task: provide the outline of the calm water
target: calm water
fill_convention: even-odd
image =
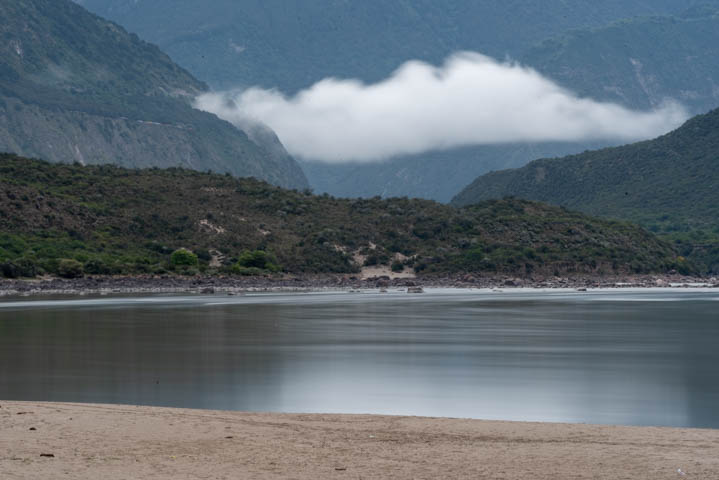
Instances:
[[[423,294],[323,294],[122,298],[109,298],[63,301],[0,301],[0,399],[122,403],[258,411],[379,413],[495,419],[705,427],[719,428],[719,292],[487,293],[444,290]]]

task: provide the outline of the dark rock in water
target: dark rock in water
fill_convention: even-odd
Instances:
[[[215,293],[215,289],[211,287],[206,287],[208,288],[203,288],[201,291],[202,294],[213,294]]]
[[[40,457],[53,458],[55,457],[54,454],[45,453],[41,453],[40,456]]]
[[[509,287],[513,287],[517,286],[515,281],[511,280],[507,279],[509,280],[504,281],[503,285]]]
[[[422,287],[409,287],[407,291],[407,293],[424,293],[424,291]]]

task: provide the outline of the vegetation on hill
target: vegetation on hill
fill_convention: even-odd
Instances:
[[[521,200],[488,201],[460,210],[431,201],[402,198],[351,200],[282,189],[257,180],[178,169],[129,170],[113,166],[58,165],[3,154],[0,158],[0,263],[5,276],[32,275],[44,272],[60,275],[181,272],[190,274],[197,271],[254,274],[276,271],[293,272],[357,272],[363,265],[387,265],[396,271],[411,269],[421,274],[460,272],[505,273],[518,275],[547,274],[691,271],[692,265],[677,256],[672,248],[649,233],[630,224],[596,219],[563,209]]]
[[[283,186],[302,188],[308,184],[299,167],[274,137],[261,142],[212,115],[193,109],[190,104],[197,94],[206,90],[207,86],[173,63],[167,55],[117,25],[93,15],[69,0],[1,0],[0,5],[0,131],[0,149],[44,158],[50,161],[79,162],[91,164],[114,163],[132,167],[151,166],[178,166],[227,172],[241,176],[255,176]]]
[[[616,148],[605,149],[562,158],[537,160],[520,169],[495,172],[480,177],[457,196],[452,203],[457,206],[468,205],[485,200],[513,196],[560,205],[595,215],[632,221],[677,242],[683,252],[701,260],[711,272],[719,272],[719,109],[692,119],[676,131],[653,140]]]

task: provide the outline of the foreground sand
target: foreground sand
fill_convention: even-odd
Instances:
[[[719,431],[679,429],[619,427],[375,416],[257,414],[124,406],[13,402],[0,401],[0,479],[295,479],[432,479],[455,478],[480,479],[719,479]]]

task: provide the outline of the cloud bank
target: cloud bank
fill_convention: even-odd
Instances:
[[[689,117],[679,103],[670,102],[655,110],[643,112],[633,111],[618,105],[579,97],[529,68],[513,63],[501,63],[477,53],[462,53],[451,56],[440,68],[418,61],[408,61],[387,79],[375,84],[365,84],[359,81],[328,78],[289,98],[276,90],[253,88],[237,92],[208,93],[196,99],[196,106],[242,127],[257,121],[274,129],[290,153],[305,159],[336,163],[351,161],[375,161],[395,156],[464,146],[522,142],[614,140],[625,142],[655,137],[676,128]]]

